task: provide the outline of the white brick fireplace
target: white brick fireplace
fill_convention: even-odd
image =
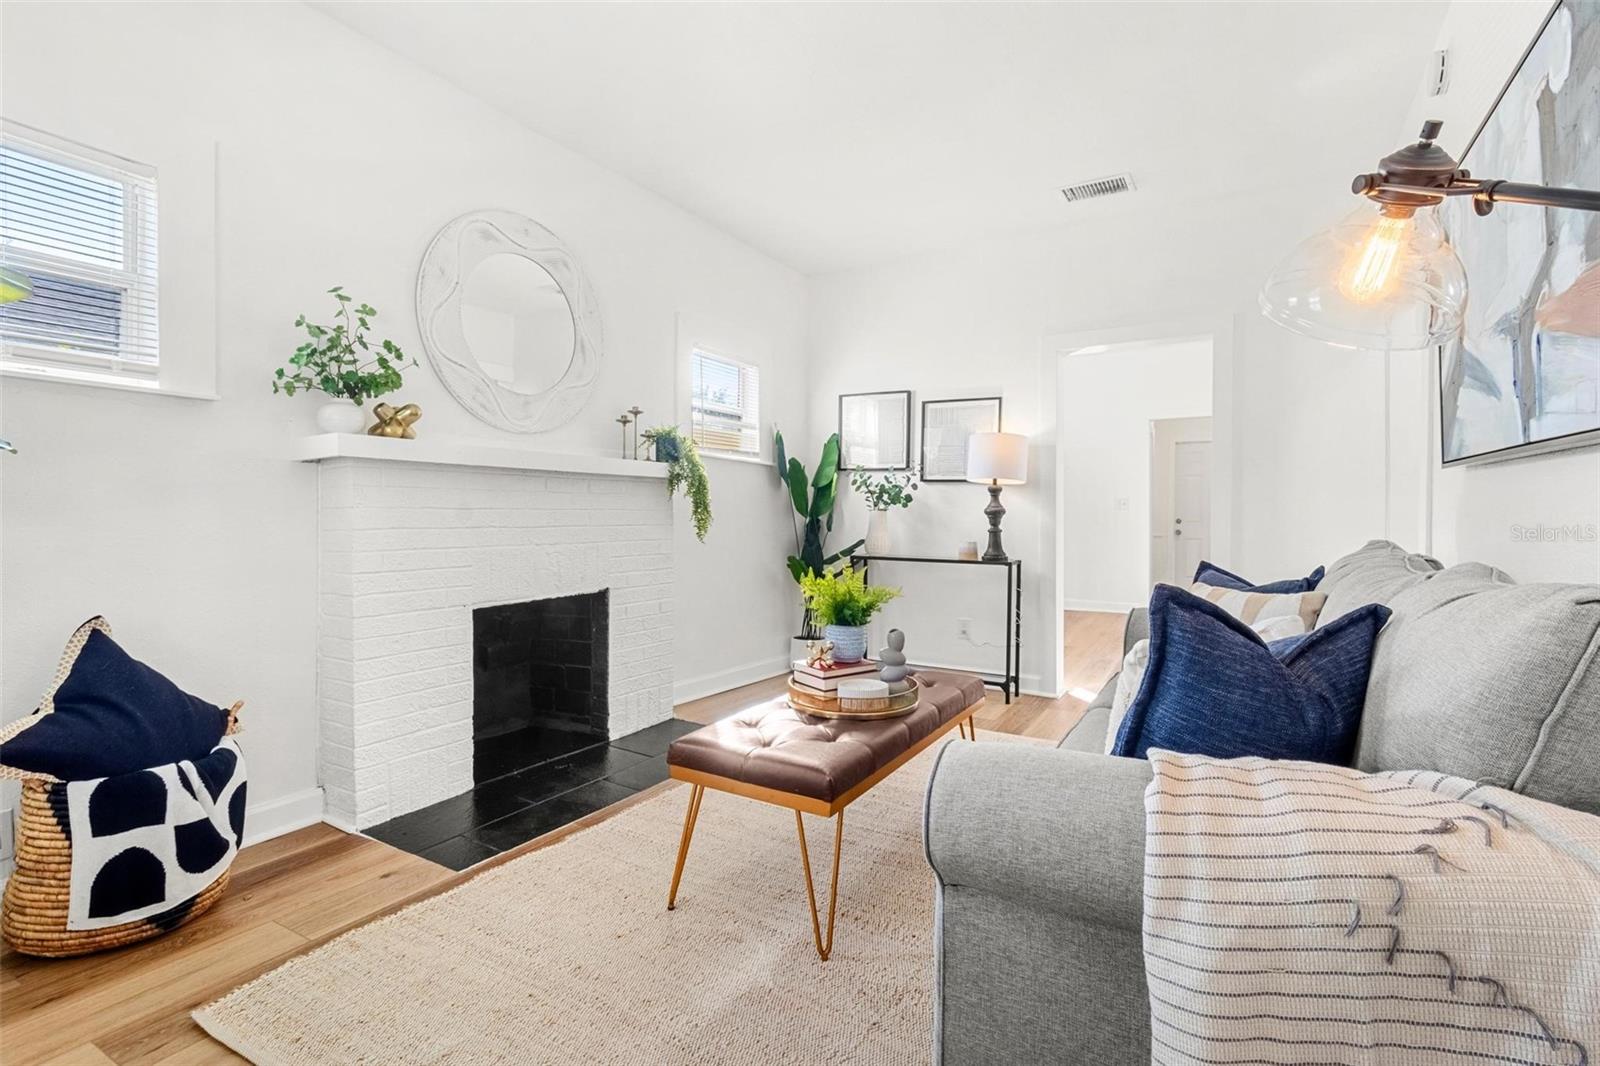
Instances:
[[[327,435],[301,441],[295,458],[319,463],[319,637],[320,771],[329,821],[361,829],[464,791],[473,785],[473,608],[609,589],[609,729],[614,738],[669,718],[672,712],[673,585],[671,508],[658,464],[588,456],[540,454],[510,448]]]

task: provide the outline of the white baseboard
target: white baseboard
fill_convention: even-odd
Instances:
[[[314,824],[323,820],[323,789],[314,787],[287,796],[257,804],[248,805],[246,810],[244,846],[248,847]]]
[[[322,822],[349,835],[361,835],[361,830],[356,827],[354,823],[345,820],[331,813],[325,812],[321,817]]]
[[[1125,614],[1129,611],[1147,605],[1143,603],[1074,599],[1064,599],[1064,610],[1070,611]]]
[[[910,664],[914,669],[947,670],[999,677],[1004,665],[998,667],[977,665],[968,663],[940,662],[923,661],[919,660]],[[1042,685],[1039,676],[1031,673],[1020,673],[1019,678],[1019,690],[1021,694],[1055,698],[1055,694],[1046,690]]]
[[[676,680],[674,684],[673,697],[675,705],[712,695],[786,673],[790,668],[790,661],[781,657],[747,663],[714,673]]]

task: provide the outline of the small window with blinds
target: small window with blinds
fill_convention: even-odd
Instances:
[[[759,368],[697,348],[691,351],[691,434],[698,448],[708,452],[753,457],[760,457],[759,384]]]
[[[130,377],[154,386],[159,364],[157,257],[157,191],[154,169],[8,123],[0,132],[0,266],[26,279],[24,298],[0,304],[0,354],[8,365]]]

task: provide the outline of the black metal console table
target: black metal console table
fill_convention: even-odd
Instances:
[[[999,568],[1006,572],[1006,611],[1005,672],[997,679],[990,675],[982,676],[985,684],[1002,690],[1007,704],[1020,692],[1020,668],[1022,593],[1022,562],[1017,559],[989,562],[978,559],[934,556],[872,555],[857,553],[852,558],[852,564],[862,569],[864,580],[870,581],[870,565],[875,562],[894,563],[942,564]]]

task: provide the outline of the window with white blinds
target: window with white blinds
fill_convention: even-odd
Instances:
[[[755,457],[760,455],[759,386],[759,368],[696,348],[691,351],[691,436],[700,450]]]
[[[0,304],[0,349],[6,363],[155,378],[159,365],[157,258],[157,193],[155,169],[7,124],[0,133],[0,265],[27,276],[32,293],[18,302]]]

